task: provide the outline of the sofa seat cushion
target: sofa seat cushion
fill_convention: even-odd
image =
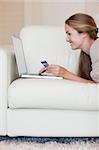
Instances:
[[[48,79],[21,79],[21,78],[11,82],[13,83],[9,86],[8,95],[8,106],[13,109],[14,108],[36,108],[55,109],[59,109],[78,110],[99,110],[99,106],[97,92],[97,84],[93,84],[87,83],[89,84],[74,82],[76,81],[71,81],[63,79],[64,80]]]

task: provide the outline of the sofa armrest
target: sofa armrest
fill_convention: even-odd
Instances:
[[[8,87],[12,81],[16,79],[18,76],[17,66],[16,63],[13,50],[12,50],[11,46],[2,46],[4,47],[0,47],[0,135],[4,135],[6,132],[6,119],[7,103],[7,95]]]

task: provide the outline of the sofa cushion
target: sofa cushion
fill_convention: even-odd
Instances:
[[[16,80],[9,86],[8,95],[8,104],[10,108],[39,108],[52,109],[56,109],[83,110],[99,110],[99,106],[97,92],[97,86],[99,85],[87,83],[89,84],[82,83],[78,83],[74,81],[64,80],[66,79],[61,80],[51,79],[21,79],[21,78]]]

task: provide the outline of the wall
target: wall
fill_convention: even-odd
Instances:
[[[11,35],[15,34],[17,35],[22,27],[24,26],[24,1],[14,0],[0,0],[0,44],[7,44],[11,43]]]
[[[11,42],[11,35],[14,34],[18,35],[20,31],[23,26],[34,25],[58,25],[56,26],[64,25],[64,21],[71,15],[77,12],[84,12],[89,14],[93,16],[95,19],[99,27],[99,0],[0,0],[0,44],[10,44]]]
[[[54,1],[50,0],[25,0],[26,4],[25,2],[25,10],[26,14],[29,14],[26,16],[28,20],[28,23],[26,20],[26,26],[29,22],[29,24],[34,24],[51,25],[55,25],[60,26],[58,25],[63,25],[66,18],[70,16],[72,14],[76,12],[84,12],[85,10],[85,5],[84,0],[80,2],[80,0],[52,0]],[[27,10],[32,10],[30,11]],[[30,16],[29,18],[27,17]],[[28,2],[28,6],[27,4]]]
[[[87,0],[85,4],[85,12],[92,15],[94,18],[99,28],[99,0]]]

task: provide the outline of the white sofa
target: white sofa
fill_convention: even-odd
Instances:
[[[1,47],[0,50],[0,135],[17,136],[28,136],[61,137],[74,137],[99,136],[99,84],[92,84],[78,83],[74,81],[65,80],[43,79],[23,79],[18,77],[18,73],[13,48]],[[26,27],[21,30],[20,37],[22,39],[26,62],[29,73],[38,73],[38,72],[42,66],[40,63],[41,60],[47,60],[49,64],[57,64],[61,65],[65,67],[74,73],[77,74],[78,65],[80,50],[78,50],[75,52],[71,50],[68,43],[66,43],[66,39],[65,31],[63,27],[48,26],[29,26],[31,27]]]

